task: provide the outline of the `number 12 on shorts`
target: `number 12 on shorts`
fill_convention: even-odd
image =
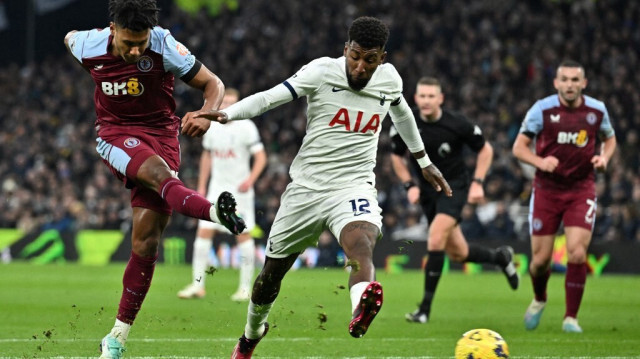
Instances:
[[[369,209],[370,205],[369,201],[368,200],[363,198],[358,198],[360,199],[353,199],[348,202],[352,204],[351,205],[354,216],[359,216],[359,215],[371,213]]]

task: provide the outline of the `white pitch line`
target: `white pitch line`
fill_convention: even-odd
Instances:
[[[126,342],[143,342],[147,343],[162,342],[234,342],[238,341],[238,337],[230,337],[228,338],[130,338]],[[102,338],[62,338],[58,339],[53,337],[51,338],[14,338],[0,339],[0,343],[16,343],[44,341],[71,342],[92,342],[90,341],[100,342]],[[334,338],[300,337],[289,338],[285,337],[268,338],[270,342],[302,342],[311,341],[315,342],[322,341],[351,341],[351,338]],[[433,342],[447,339],[435,338],[381,338],[375,340],[385,342]]]
[[[549,356],[511,356],[510,359],[639,359],[640,356],[585,356],[571,357]],[[364,357],[346,357],[342,359],[445,359],[443,358],[451,359],[451,356],[413,356],[409,357],[389,356],[368,356]],[[162,356],[166,359],[203,359],[226,358],[228,356],[220,357],[213,357],[177,356]],[[95,359],[95,356],[90,357],[64,356],[53,356],[49,357],[42,357],[40,358],[59,359]],[[311,356],[309,357],[299,357],[299,359],[334,359],[334,357]],[[135,356],[126,358],[130,359],[157,359],[156,357],[138,356]],[[266,356],[260,356],[264,359],[284,359],[290,357]],[[21,359],[24,357],[0,357],[0,359]]]
[[[131,338],[126,341],[131,342],[143,342],[147,343],[160,342],[236,342],[238,337],[228,337],[226,338]],[[74,342],[89,342],[91,341],[100,342],[102,338],[54,338],[38,337],[36,338],[0,338],[0,343],[17,343],[43,341]],[[327,338],[309,337],[270,337],[268,341],[281,342],[300,342],[311,341],[315,342],[322,341],[351,341],[351,337],[346,337],[342,338],[338,337]],[[388,342],[425,342],[450,341],[451,339],[447,337],[431,337],[427,338],[376,338],[375,341]],[[509,343],[516,343],[522,341],[526,341],[527,343],[536,342],[546,343],[549,342],[566,342],[566,339],[544,339],[528,338],[526,339],[509,341]],[[574,338],[570,340],[573,343],[588,343],[609,342],[609,340],[585,339],[578,339]],[[640,339],[622,339],[616,341],[617,344],[634,343],[640,343]],[[630,357],[640,359],[640,356]],[[573,359],[578,359],[582,357],[576,357]]]

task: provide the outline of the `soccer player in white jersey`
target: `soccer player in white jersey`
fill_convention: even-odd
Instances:
[[[359,17],[350,26],[342,58],[323,57],[312,61],[287,80],[266,91],[252,95],[222,111],[200,111],[196,116],[222,122],[250,118],[302,96],[307,96],[307,131],[300,149],[291,166],[290,173],[292,180],[285,191],[268,240],[265,265],[254,283],[245,330],[234,349],[232,358],[250,358],[256,346],[268,331],[267,317],[279,292],[282,279],[300,253],[308,246],[315,245],[321,232],[327,227],[339,241],[351,265],[349,281],[352,319],[348,326],[350,334],[357,338],[365,334],[370,324],[380,309],[383,301],[382,285],[376,281],[372,255],[376,241],[381,235],[381,210],[378,206],[374,172],[381,122],[390,110],[396,128],[420,165],[424,177],[437,189],[451,195],[450,186],[426,155],[412,112],[402,95],[402,81],[396,69],[390,64],[383,64],[386,55],[385,46],[389,33],[387,26],[375,17]]]
[[[230,298],[235,301],[246,301],[250,299],[251,285],[255,267],[255,243],[249,232],[255,225],[254,191],[253,185],[266,166],[267,156],[256,125],[251,121],[235,121],[224,124],[213,122],[203,137],[203,151],[201,155],[198,182],[198,192],[213,201],[226,189],[233,194],[238,205],[238,211],[246,225],[246,230],[236,236],[239,253],[240,270],[239,287]],[[223,226],[213,222],[200,220],[198,226],[193,252],[192,266],[193,282],[178,293],[178,297],[185,299],[205,297],[205,273],[214,236],[217,232],[232,233]],[[239,101],[239,92],[232,88],[226,88],[220,109],[224,109]]]

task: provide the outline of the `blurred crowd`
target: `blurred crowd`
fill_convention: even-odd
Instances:
[[[532,169],[519,164],[509,152],[527,109],[538,99],[555,92],[552,82],[559,61],[569,57],[583,63],[589,83],[585,93],[605,102],[617,134],[618,148],[605,174],[597,174],[598,205],[594,241],[640,241],[640,161],[638,132],[640,128],[640,66],[640,2],[628,1],[515,1],[412,0],[312,1],[286,0],[278,1],[240,0],[237,10],[222,9],[216,18],[203,11],[192,16],[175,8],[161,12],[161,23],[229,86],[238,88],[243,96],[272,87],[284,80],[312,59],[324,56],[341,57],[349,23],[360,14],[381,17],[391,27],[387,61],[393,63],[404,79],[404,95],[411,104],[417,79],[426,75],[438,77],[443,83],[445,107],[459,111],[482,127],[496,154],[485,187],[487,203],[465,207],[462,228],[470,239],[528,240],[527,215]],[[109,172],[95,152],[93,81],[68,55],[56,55],[28,64],[17,64],[0,68],[0,180],[0,228],[18,228],[22,230],[100,228],[129,230],[130,217],[129,192]],[[268,168],[256,184],[257,222],[267,234],[279,205],[279,198],[289,180],[288,169],[306,131],[305,100],[299,100],[255,118],[269,156]],[[376,184],[384,216],[385,236],[422,223],[421,209],[406,202],[406,195],[390,165],[389,121],[385,121],[379,147]],[[190,188],[196,188],[200,139],[181,138],[182,158],[180,177]],[[179,116],[201,107],[201,94],[177,80],[175,92]],[[175,214],[171,226],[194,229],[197,221]],[[469,156],[469,169],[473,168],[473,156]]]

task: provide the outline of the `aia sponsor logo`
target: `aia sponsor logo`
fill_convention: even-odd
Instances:
[[[138,78],[130,78],[125,82],[102,82],[101,85],[102,92],[106,95],[111,96],[129,95],[134,96],[140,96],[144,92],[144,88],[143,84],[138,81]]]
[[[137,63],[137,68],[142,72],[147,72],[151,70],[153,66],[153,61],[150,57],[145,55],[140,58]]]
[[[346,131],[365,133],[371,130],[374,134],[377,133],[381,122],[379,114],[373,114],[369,119],[363,118],[365,114],[361,111],[358,111],[354,120],[353,123],[349,115],[349,111],[342,107],[335,115],[329,124],[330,127],[339,126],[344,126]]]
[[[560,144],[571,144],[577,147],[581,148],[587,145],[589,139],[588,134],[586,130],[581,130],[578,132],[568,132],[560,131],[558,132],[557,143]]]
[[[140,140],[136,138],[132,137],[128,138],[124,141],[124,146],[127,148],[133,148],[137,147],[140,143]]]
[[[237,157],[237,156],[233,150],[234,149],[230,149],[222,150],[214,149],[212,152],[214,158],[229,159],[233,159]]]

